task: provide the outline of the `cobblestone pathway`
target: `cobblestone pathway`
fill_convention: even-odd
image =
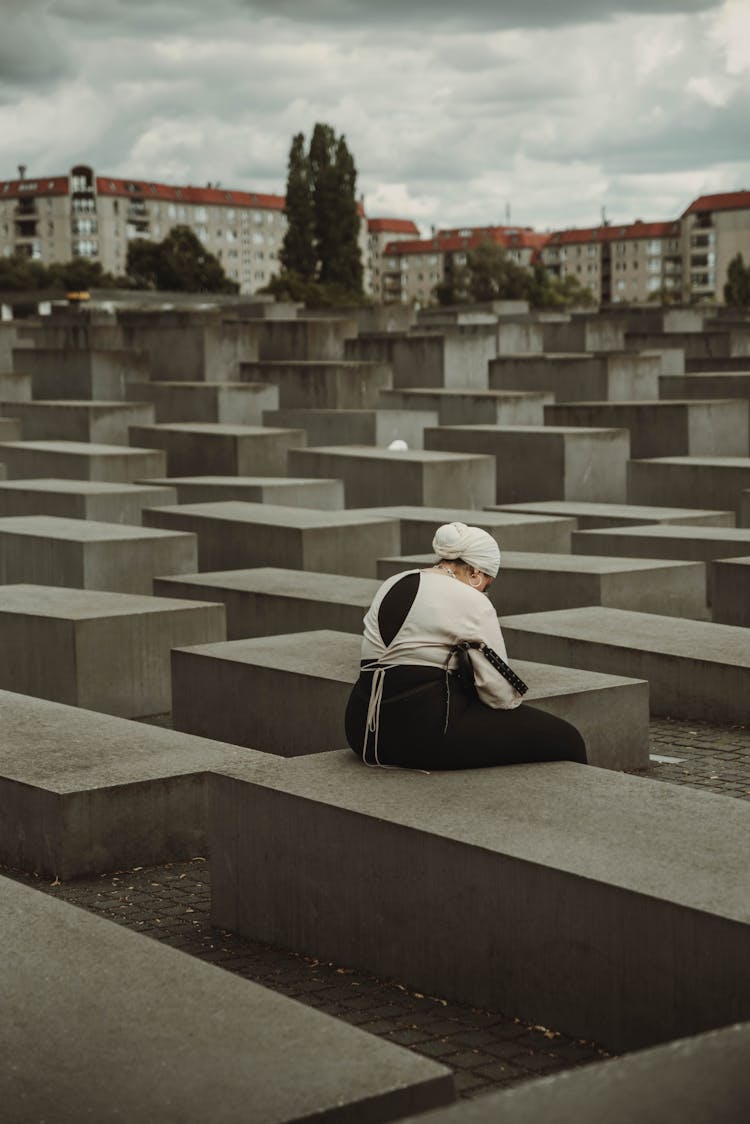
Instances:
[[[188,862],[116,873],[54,886],[11,871],[4,872],[51,894],[282,993],[453,1068],[460,1096],[470,1097],[535,1076],[579,1065],[608,1056],[594,1044],[570,1038],[549,1028],[533,1026],[502,1012],[479,1010],[413,992],[397,983],[380,981],[348,968],[278,950],[209,926],[209,865],[202,855]],[[750,798],[750,729],[659,719],[651,725],[651,754],[660,758],[642,775],[712,791],[733,798]]]

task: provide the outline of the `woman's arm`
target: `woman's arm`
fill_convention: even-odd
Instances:
[[[513,709],[520,705],[522,697],[500,672],[496,670],[480,650],[470,648],[469,655],[474,672],[475,685],[481,701],[492,708],[501,709]],[[507,663],[507,653],[497,615],[489,600],[485,599],[486,605],[482,607],[480,614],[478,639],[494,650]]]

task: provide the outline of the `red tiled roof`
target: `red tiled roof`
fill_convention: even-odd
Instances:
[[[587,244],[593,242],[607,242],[634,239],[667,237],[679,234],[680,226],[679,221],[655,222],[643,222],[639,220],[633,223],[624,225],[613,224],[591,228],[563,230],[552,233],[548,238],[548,245]]]
[[[740,191],[702,196],[693,201],[683,214],[685,215],[705,211],[711,211],[741,209],[750,209],[750,191]]]
[[[146,181],[97,177],[97,192],[101,195],[134,198],[150,198],[181,203],[250,207],[265,209],[283,210],[285,205],[284,196],[237,191],[220,188],[203,188],[188,186],[174,186]]]
[[[26,195],[41,196],[63,195],[68,194],[68,176],[54,176],[35,179],[28,179],[8,181],[0,181],[0,199],[4,197],[22,197]]]
[[[418,236],[419,230],[415,223],[411,220],[400,219],[396,218],[372,218],[368,220],[368,229],[370,233],[412,234]]]
[[[489,240],[506,248],[530,248],[535,251],[541,248],[548,241],[549,235],[535,232],[529,228],[484,227],[484,228],[461,228],[466,232],[452,231],[441,231],[432,238],[421,240],[410,240],[388,243],[384,253],[400,254],[441,253],[475,249],[484,241]]]

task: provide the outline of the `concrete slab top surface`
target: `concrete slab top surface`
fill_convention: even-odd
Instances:
[[[281,486],[286,487],[304,485],[308,484],[318,486],[327,482],[324,478],[299,477],[223,476],[197,476],[154,478],[141,481],[141,485],[160,487],[176,487],[180,485],[211,485],[244,487],[249,486]],[[328,482],[334,482],[334,478],[329,478]]]
[[[121,541],[126,542],[172,538],[178,535],[183,537],[187,532],[173,531],[135,526],[47,515],[0,516],[0,534],[9,533],[39,538],[81,542]]]
[[[381,584],[380,580],[318,572],[283,569],[272,567],[257,568],[175,575],[170,578],[177,583],[206,586],[213,590],[228,590],[306,599],[325,600],[337,603],[361,604],[363,608],[367,608]]]
[[[317,446],[295,450],[296,454],[319,453],[339,457],[353,457],[365,460],[406,462],[427,464],[434,463],[446,463],[470,460],[487,460],[487,454],[475,454],[462,452],[436,451],[422,449],[402,450],[393,450],[362,445],[342,445],[338,446]]]
[[[483,528],[497,528],[558,523],[571,520],[561,516],[506,512],[493,510],[442,508],[403,505],[395,506],[349,509],[358,513],[423,522],[434,522],[436,531],[441,524],[457,521]]]
[[[348,750],[290,759],[275,772],[231,768],[225,771],[241,780],[335,809],[338,815],[344,810],[433,836],[562,871],[741,922],[750,922],[750,869],[745,851],[736,842],[750,834],[750,807],[744,803],[591,766],[560,762],[427,774],[415,771],[367,768]]]
[[[217,501],[205,503],[160,506],[151,510],[204,518],[303,529],[324,529],[343,526],[360,526],[387,521],[387,516],[361,514],[359,511],[325,510],[241,501]]]
[[[69,441],[39,441],[6,442],[0,443],[0,451],[4,448],[18,449],[31,451],[63,453],[89,457],[100,456],[119,456],[134,457],[143,453],[152,453],[158,451],[148,448]]]
[[[630,538],[644,538],[674,541],[693,541],[700,540],[732,543],[737,542],[747,542],[750,548],[750,528],[720,527],[690,524],[686,525],[661,523],[630,526],[587,529],[577,532],[578,536],[588,535],[593,546],[597,537],[616,537],[626,540]]]
[[[723,456],[689,456],[679,456],[656,458],[637,458],[634,463],[641,464],[651,463],[661,465],[704,466],[750,469],[750,457]]]
[[[464,431],[468,433],[487,434],[514,434],[564,436],[568,435],[576,437],[581,435],[608,434],[616,432],[630,432],[624,427],[603,427],[552,425],[490,425],[486,424],[456,425],[450,424],[438,428],[450,431]]]
[[[123,409],[127,410],[139,405],[151,405],[146,402],[139,403],[130,401],[95,399],[34,399],[26,402],[5,403],[6,405],[21,406],[25,409],[29,408],[40,407],[71,408],[80,410],[81,408],[92,409]]]
[[[69,587],[17,583],[13,584],[0,584],[0,614],[10,613],[72,621],[183,611],[192,608],[212,607],[219,603],[95,590],[81,590]]]
[[[105,482],[82,480],[50,478],[34,478],[26,480],[1,481],[0,487],[4,490],[32,491],[84,495],[142,495],[146,496],[162,486],[159,482],[138,484]]]
[[[17,1121],[147,1121],[151,1124],[188,1124],[208,1120],[215,1124],[286,1124],[317,1122],[385,1121],[452,1101],[452,1079],[445,1067],[294,1000],[99,917],[4,878],[0,885],[5,935],[12,952],[3,969],[2,986],[13,1012],[0,1031],[5,1070],[6,1105]]]
[[[193,652],[198,655],[237,663],[270,668],[284,672],[350,684],[354,683],[359,673],[361,640],[358,635],[330,630],[313,630],[305,633],[283,634],[184,647],[178,650]],[[513,666],[529,686],[527,701],[554,696],[573,694],[643,682],[619,676],[527,661],[513,660]]]
[[[549,398],[550,391],[531,389],[527,390],[493,389],[495,388],[477,389],[454,387],[400,387],[383,392],[388,394],[399,395],[437,396],[451,398],[490,399],[503,401],[510,400],[534,398]]]
[[[3,722],[2,748],[0,752],[0,776],[60,794],[136,783],[206,771],[231,765],[244,768],[275,765],[279,759],[258,751],[33,697],[0,690],[0,706]]]
[[[750,669],[750,646],[748,628],[606,607],[593,606],[526,614],[510,615],[500,618],[503,629],[523,630],[595,644],[690,659],[696,662],[715,663]]]
[[[273,436],[281,434],[298,433],[298,429],[281,428],[247,425],[236,425],[220,423],[211,423],[188,422],[184,423],[163,423],[147,425],[137,425],[132,428],[142,431],[169,432],[234,437],[242,437]]]
[[[565,500],[561,501],[533,501],[522,503],[498,505],[491,509],[509,512],[555,515],[573,517],[577,516],[641,518],[645,520],[656,519],[668,519],[677,520],[681,517],[692,520],[697,518],[724,515],[725,511],[640,505],[601,503],[586,501]]]
[[[526,570],[539,572],[603,574],[640,572],[651,572],[655,570],[703,566],[703,562],[634,558],[635,559],[604,556],[503,551],[500,570],[496,580],[502,584],[503,570]]]
[[[578,399],[562,403],[555,403],[553,408],[572,409],[579,407],[600,407],[613,410],[618,410],[634,408],[639,409],[667,409],[671,407],[688,408],[700,406],[731,405],[737,406],[737,398],[726,398],[716,397],[697,399],[629,399],[625,401],[605,400],[590,400]]]

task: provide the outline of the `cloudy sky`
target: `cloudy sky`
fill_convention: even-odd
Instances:
[[[702,192],[750,188],[750,0],[218,0],[0,0],[0,179],[15,177],[18,163],[26,163],[29,176],[66,173],[74,162],[91,163],[99,173],[194,184],[218,180],[226,187],[283,193],[290,137],[321,120],[344,132],[355,158],[368,215],[412,217],[426,232],[430,227],[503,222],[509,205],[513,222],[542,229],[596,224],[604,207],[612,221],[671,218]]]

